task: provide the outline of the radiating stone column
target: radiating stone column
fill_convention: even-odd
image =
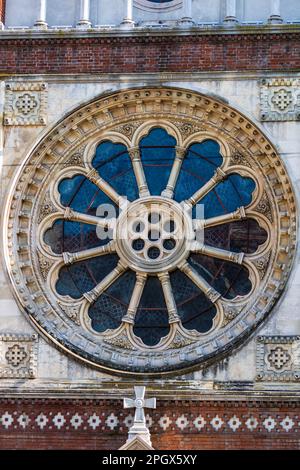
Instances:
[[[39,0],[39,6],[38,17],[34,25],[36,28],[43,29],[47,28],[46,16],[47,2],[46,0]]]
[[[90,0],[81,0],[80,9],[80,18],[77,24],[77,27],[83,28],[87,28],[91,27],[90,16]]]
[[[269,18],[268,21],[270,23],[276,24],[284,22],[281,16],[280,7],[280,0],[271,0],[271,13]]]
[[[226,15],[224,19],[224,22],[228,24],[232,23],[233,24],[238,22],[236,14],[236,0],[226,0]]]
[[[192,16],[192,0],[183,0],[183,15],[181,19],[179,20],[179,24],[182,26],[186,26],[193,25],[194,23]]]
[[[133,13],[133,0],[126,0],[126,9],[125,16],[121,24],[122,26],[126,28],[130,28],[134,26]]]

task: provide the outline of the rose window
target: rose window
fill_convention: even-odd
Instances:
[[[8,240],[16,233],[15,243],[8,243],[13,283],[29,317],[43,332],[70,353],[98,367],[125,373],[159,373],[187,369],[212,360],[238,342],[265,317],[282,288],[294,249],[294,220],[290,218],[292,193],[282,165],[268,166],[277,157],[267,140],[249,121],[230,108],[199,95],[170,89],[148,90],[142,89],[99,99],[69,116],[44,139],[29,157],[30,163],[19,177],[16,188],[24,194],[13,200],[22,205],[16,215],[16,202],[12,202],[10,217],[19,226],[10,232],[12,222],[8,222]]]
[[[267,241],[267,233],[255,220],[247,217],[245,208],[251,203],[255,185],[255,180],[222,170],[225,162],[217,142],[210,139],[197,142],[184,148],[178,147],[175,139],[164,129],[155,127],[142,137],[137,147],[132,148],[107,140],[97,146],[90,170],[62,179],[57,186],[60,204],[65,208],[64,217],[58,220],[45,232],[44,241],[54,252],[62,256],[64,266],[58,265],[56,288],[59,295],[81,300],[86,307],[86,323],[95,331],[100,333],[119,328],[122,323],[131,324],[138,345],[155,346],[167,336],[173,323],[185,332],[197,335],[208,332],[219,324],[218,305],[227,299],[248,295],[252,289],[251,275],[243,261],[245,254],[254,252]]]

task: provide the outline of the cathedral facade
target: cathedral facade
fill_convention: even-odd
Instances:
[[[300,339],[298,220],[300,163],[300,4],[298,0],[74,0],[0,0],[0,133],[1,185],[0,350],[0,449],[120,449],[135,434],[137,420],[146,420],[140,443],[158,450],[225,449],[299,449]]]

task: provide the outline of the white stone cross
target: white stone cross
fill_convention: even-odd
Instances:
[[[156,398],[144,399],[145,393],[145,386],[134,386],[135,395],[135,399],[128,398],[124,398],[124,409],[135,408],[135,413],[133,425],[129,430],[128,441],[138,436],[142,438],[151,444],[149,431],[146,425],[146,421],[145,417],[144,408],[149,408],[156,409]]]

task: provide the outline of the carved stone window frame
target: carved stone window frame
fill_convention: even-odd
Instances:
[[[27,316],[38,329],[61,349],[95,367],[111,372],[127,375],[159,375],[183,372],[204,366],[218,359],[244,340],[266,317],[284,289],[293,262],[296,242],[296,210],[293,190],[284,166],[274,147],[259,128],[238,111],[212,97],[182,89],[160,87],[131,89],[106,95],[96,99],[74,111],[56,125],[36,146],[27,157],[14,182],[6,206],[4,221],[5,258],[14,291]],[[162,127],[176,138],[178,147],[185,147],[208,138],[214,139],[219,143],[224,160],[221,170],[249,176],[256,181],[256,188],[252,201],[245,213],[256,218],[269,235],[267,242],[253,254],[245,256],[243,263],[248,268],[253,286],[251,293],[231,301],[219,302],[215,329],[205,334],[187,334],[174,323],[167,338],[156,347],[148,348],[138,343],[129,324],[123,324],[116,330],[100,334],[90,329],[82,303],[58,295],[55,290],[57,266],[63,263],[62,256],[51,253],[43,241],[43,232],[59,217],[64,219],[65,209],[58,203],[57,180],[88,170],[96,144],[108,138],[133,148],[152,127]]]

